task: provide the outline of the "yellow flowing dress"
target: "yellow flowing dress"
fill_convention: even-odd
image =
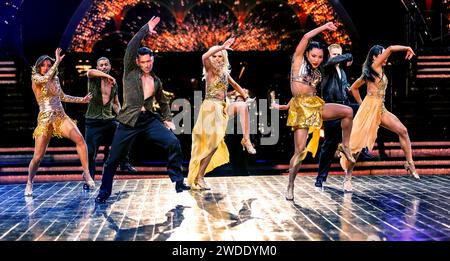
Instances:
[[[192,186],[194,184],[199,171],[200,161],[208,156],[213,150],[217,148],[210,161],[206,169],[205,174],[220,166],[229,162],[229,153],[226,145],[224,139],[226,132],[228,120],[228,116],[226,113],[226,109],[228,105],[226,101],[216,98],[219,92],[225,94],[228,87],[227,75],[224,74],[214,82],[207,86],[205,99],[201,105],[198,117],[192,132],[192,142],[191,157],[189,165],[189,172],[187,180],[188,184]]]
[[[384,105],[385,93],[388,82],[387,78],[384,74],[381,79],[377,84],[377,89],[373,92],[368,92],[358,110],[353,120],[353,125],[350,137],[349,145],[352,154],[359,152],[366,147],[370,150],[372,150],[377,136],[377,132],[381,122],[382,114],[387,111]],[[343,155],[340,160],[341,165],[344,170],[348,170],[348,160]]]

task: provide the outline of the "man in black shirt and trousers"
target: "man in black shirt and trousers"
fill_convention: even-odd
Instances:
[[[118,86],[115,79],[109,73],[111,69],[111,64],[108,58],[104,57],[100,57],[97,61],[96,69],[90,69],[87,71],[88,83],[88,93],[92,93],[92,98],[88,105],[87,111],[85,115],[85,124],[86,128],[85,133],[85,138],[88,149],[88,155],[90,174],[94,180],[96,165],[96,157],[100,143],[103,142],[105,146],[104,153],[104,163],[107,159],[109,154],[109,148],[116,129],[119,123],[115,119],[113,112],[118,115],[121,107],[118,97]],[[129,162],[128,153],[120,164],[120,170],[135,174],[137,171]],[[84,189],[90,189],[85,183]]]
[[[345,71],[341,68],[341,64],[345,64],[350,65],[353,59],[352,55],[350,53],[342,54],[342,47],[338,44],[333,44],[328,47],[330,58],[324,65],[323,79],[320,86],[322,99],[327,103],[337,103],[349,106],[353,109],[354,116],[359,106],[357,103],[351,103],[348,97],[348,93],[350,86],[347,80]],[[336,151],[339,144],[342,140],[342,133],[340,120],[333,120],[323,122],[325,138],[320,150],[318,175],[316,179],[315,186],[320,188],[322,187],[322,183],[326,181],[331,164]],[[367,149],[363,149],[360,155],[360,159],[373,159],[372,155],[368,154]]]
[[[152,71],[154,59],[154,54],[149,48],[145,47],[139,48],[141,41],[148,32],[155,33],[154,28],[159,22],[159,17],[152,17],[135,35],[128,43],[124,58],[123,93],[124,105],[117,118],[119,125],[115,133],[112,144],[110,155],[105,164],[104,163],[102,182],[99,193],[96,199],[96,203],[105,203],[107,199],[111,194],[114,175],[121,159],[125,157],[128,152],[130,146],[138,134],[143,134],[146,140],[150,141],[164,148],[168,153],[168,162],[167,169],[170,179],[176,183],[175,188],[177,193],[191,189],[184,184],[184,178],[182,174],[182,163],[183,157],[179,140],[170,130],[174,130],[175,126],[173,122],[169,105],[169,99],[164,93],[161,81]],[[162,114],[162,119],[156,111],[159,107]]]

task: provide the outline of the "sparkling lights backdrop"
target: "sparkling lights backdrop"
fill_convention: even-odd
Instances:
[[[205,1],[183,0],[179,1],[121,0],[94,0],[93,4],[78,26],[73,36],[70,50],[77,52],[92,52],[96,43],[114,34],[124,45],[136,31],[147,21],[149,13],[161,16],[162,20],[157,30],[159,35],[146,38],[147,45],[153,49],[164,52],[178,52],[201,51],[221,42],[232,36],[237,38],[233,50],[242,51],[269,51],[282,50],[290,47],[283,42],[293,37],[298,41],[299,32],[303,33],[310,28],[305,28],[306,20],[311,19],[317,26],[329,21],[334,21],[338,26],[338,31],[325,33],[323,38],[327,43],[336,42],[346,45],[351,45],[351,40],[332,8],[326,0],[250,1],[231,0],[227,1]],[[146,14],[141,13],[136,9],[147,10]],[[291,27],[296,24],[296,28]]]
[[[446,14],[447,20],[447,29],[449,33],[450,31],[450,0],[443,0],[444,6],[446,10],[447,16]]]

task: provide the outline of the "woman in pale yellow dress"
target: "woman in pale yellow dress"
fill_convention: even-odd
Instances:
[[[387,87],[388,81],[383,69],[386,64],[388,58],[393,52],[406,51],[406,59],[409,60],[415,55],[413,51],[410,47],[397,45],[391,46],[386,49],[378,45],[374,45],[370,50],[363,66],[363,73],[361,77],[354,82],[350,89],[352,94],[360,105],[353,121],[353,127],[350,138],[350,148],[353,155],[357,159],[362,148],[366,147],[370,150],[373,148],[377,134],[378,129],[380,125],[397,134],[399,137],[401,147],[404,152],[406,157],[405,168],[416,179],[420,178],[415,168],[412,156],[411,144],[407,129],[394,114],[386,110],[384,104],[385,92]],[[343,156],[341,159],[341,165],[346,173],[344,181],[344,191],[352,191],[351,179],[352,173],[355,163],[348,162]],[[365,82],[367,85],[367,94],[363,101],[358,90]]]
[[[241,142],[244,149],[251,154],[255,154],[256,151],[250,141],[249,135],[248,118],[249,118],[247,102],[252,101],[239,85],[233,79],[229,73],[230,71],[227,50],[231,50],[230,46],[234,43],[234,39],[230,37],[223,45],[211,47],[202,57],[203,64],[204,68],[203,72],[206,83],[206,92],[205,99],[201,105],[197,120],[192,132],[192,142],[191,157],[189,165],[188,184],[194,189],[203,190],[210,189],[204,179],[204,175],[217,167],[229,162],[229,153],[226,145],[224,139],[226,132],[229,115],[234,115],[239,114],[243,131],[243,138]],[[236,102],[229,104],[225,101],[228,85],[229,84],[243,97],[246,102]]]
[[[286,200],[294,200],[294,182],[302,162],[306,156],[307,152],[311,152],[314,158],[318,146],[320,129],[323,120],[328,120],[341,119],[341,126],[343,131],[342,144],[339,145],[338,150],[343,152],[349,160],[355,162],[348,147],[350,134],[352,127],[352,120],[353,112],[351,108],[347,106],[338,104],[330,103],[325,104],[323,100],[316,96],[316,87],[321,80],[321,74],[318,68],[323,60],[323,49],[319,43],[315,42],[309,43],[310,39],[320,33],[326,30],[336,30],[336,27],[331,21],[305,34],[298,45],[294,54],[291,67],[291,90],[293,97],[288,105],[289,109],[288,116],[287,125],[292,127],[294,133],[295,151],[290,161],[289,170],[289,180],[287,188]],[[306,144],[308,133],[313,133],[311,140],[307,146]]]
[[[83,170],[82,176],[86,183],[91,189],[95,188],[95,184],[90,175],[89,171],[87,155],[87,147],[85,141],[75,123],[65,112],[61,102],[78,103],[89,103],[92,94],[89,94],[84,97],[75,97],[65,94],[61,88],[57,74],[57,69],[64,56],[60,54],[62,49],[58,48],[55,53],[57,60],[45,55],[39,57],[32,69],[32,88],[39,106],[38,125],[34,130],[33,137],[35,140],[35,147],[33,157],[29,165],[27,185],[25,191],[25,196],[32,196],[33,180],[39,167],[41,161],[46,151],[52,135],[60,138],[65,137],[75,142],[77,152],[80,158]]]

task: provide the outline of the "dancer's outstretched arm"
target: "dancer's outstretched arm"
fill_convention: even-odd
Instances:
[[[296,48],[296,50],[294,54],[294,61],[298,59],[299,58],[303,57],[305,51],[307,47],[310,40],[315,36],[323,31],[328,30],[330,30],[335,31],[337,28],[332,21],[327,23],[310,31],[304,35]]]
[[[396,45],[392,45],[385,49],[385,51],[376,57],[374,60],[372,67],[376,70],[382,67],[383,61],[384,61],[394,52],[402,51],[406,51],[407,52],[405,58],[406,60],[410,60],[415,54],[411,47],[407,46]]]
[[[87,72],[87,77],[90,78],[106,78],[111,83],[110,87],[115,87],[113,86],[117,83],[116,82],[115,78],[108,74],[101,71],[97,69],[89,69]]]
[[[216,53],[216,52],[224,50],[233,50],[229,47],[234,43],[235,38],[228,38],[223,44],[219,46],[214,46],[210,48],[207,52],[202,55],[202,61],[204,66],[207,71],[211,68],[211,63],[210,65],[209,57],[210,57]]]
[[[290,101],[289,103],[285,105],[281,105],[273,101],[271,104],[271,108],[270,106],[271,109],[282,110],[288,110],[290,106]]]
[[[243,97],[246,102],[248,98],[249,98],[247,94],[244,91],[240,85],[229,75],[228,76],[228,81],[233,88],[234,89]]]

